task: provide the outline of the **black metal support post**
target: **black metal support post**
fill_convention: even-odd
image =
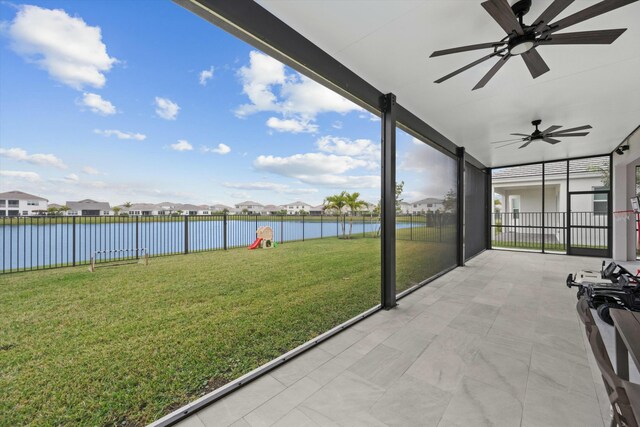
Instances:
[[[395,200],[396,172],[396,96],[390,93],[380,97],[380,108],[382,112],[381,129],[382,161],[382,181],[381,204],[382,208],[381,229],[381,260],[382,264],[381,303],[382,308],[389,310],[397,305],[396,298],[396,208]]]
[[[227,227],[228,229],[227,224],[228,219],[226,210],[223,213],[223,249],[226,250],[228,249],[228,239],[227,232],[228,234]]]
[[[542,193],[541,213],[542,217],[541,224],[542,228],[541,235],[541,249],[542,253],[545,253],[545,234],[546,230],[545,228],[546,220],[545,215],[546,217],[545,204],[545,164],[542,164],[542,188],[541,195]]]
[[[135,231],[135,239],[136,255],[136,259],[139,259],[139,218],[140,217],[136,216]]]
[[[465,244],[464,233],[464,227],[465,207],[464,203],[465,199],[465,188],[464,184],[465,176],[465,151],[464,147],[458,147],[457,150],[458,165],[457,188],[457,266],[464,266],[465,259],[464,242]]]
[[[485,179],[486,197],[486,208],[488,213],[485,226],[486,228],[485,232],[486,242],[486,249],[492,249],[492,226],[491,226],[494,216],[494,196],[492,186],[492,170],[488,168]]]
[[[189,232],[188,215],[185,215],[184,218],[184,254],[188,254],[189,252]]]
[[[76,266],[76,217],[74,216],[72,220],[72,266]]]

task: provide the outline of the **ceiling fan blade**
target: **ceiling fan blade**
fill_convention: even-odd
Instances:
[[[527,147],[533,140],[529,140],[522,145],[523,146],[518,147],[519,149]]]
[[[490,144],[504,143],[509,142],[520,142],[524,140],[523,138],[516,138],[518,139],[513,139],[498,141],[490,142]]]
[[[488,82],[510,58],[510,54],[504,57],[501,57],[498,61],[483,77],[473,88],[472,90],[483,88]]]
[[[505,144],[501,146],[495,147],[497,148],[501,148],[509,146],[515,144],[520,143],[523,141],[521,140],[519,141],[517,141]]]
[[[576,131],[590,129],[592,129],[593,128],[589,125],[583,125],[585,126],[581,126],[573,128],[564,129],[554,133],[557,135],[558,134]]]
[[[561,142],[561,141],[556,139],[545,137],[541,139],[550,144],[556,144]]]
[[[551,24],[551,28],[548,33],[552,33],[600,15],[637,1],[639,0],[603,0],[601,2],[586,8]]]
[[[519,35],[523,35],[524,33],[520,23],[506,0],[489,0],[482,3],[482,5],[485,9],[503,29],[508,35],[515,31]]]
[[[531,136],[527,134],[515,133],[511,133],[510,135],[520,136],[527,137],[527,138]]]
[[[554,125],[540,132],[543,134],[546,134],[554,132],[556,130],[561,128],[563,126]]]
[[[492,43],[485,43],[465,46],[454,48],[437,51],[434,51],[429,57],[434,57],[456,53],[475,50],[488,48],[492,48],[505,44],[502,42],[494,42]]]
[[[611,29],[609,30],[602,30],[578,32],[559,34],[553,34],[548,39],[538,42],[542,45],[561,45],[584,44],[612,44],[620,35],[626,31],[626,29]]]
[[[549,68],[545,62],[539,54],[536,49],[532,49],[521,55],[521,56],[534,79],[545,73],[549,71]]]
[[[563,133],[559,134],[557,133],[553,133],[545,134],[545,136],[550,137],[563,137],[561,138],[568,137],[580,137],[585,136],[589,134],[589,132],[579,132],[577,133]]]
[[[537,25],[535,31],[540,32],[547,25],[558,15],[571,4],[575,0],[555,0],[538,18],[538,19],[534,21],[534,25]]]
[[[501,49],[501,50],[494,52],[479,59],[453,72],[435,81],[435,83],[440,83],[466,70],[491,58],[492,57],[497,55],[506,49]]]

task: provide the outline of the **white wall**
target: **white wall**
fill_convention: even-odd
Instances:
[[[640,131],[636,131],[627,141],[631,148],[622,155],[613,154],[613,211],[631,210],[631,205],[630,198],[635,195],[635,167],[640,165]],[[620,261],[636,259],[636,247],[637,237],[635,231],[635,223],[633,219],[621,221],[617,221],[614,214],[613,229],[613,258]]]

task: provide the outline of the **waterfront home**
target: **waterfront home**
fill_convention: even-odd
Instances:
[[[86,199],[79,201],[67,201],[66,205],[69,209],[66,215],[73,216],[98,216],[113,215],[113,212],[108,202],[100,202],[90,199]]]
[[[7,191],[9,192],[0,193],[0,216],[28,216],[40,214],[48,209],[48,200],[44,198],[20,191]]]
[[[235,208],[239,210],[239,213],[258,214],[262,214],[264,206],[262,204],[252,201],[245,201],[235,205]]]

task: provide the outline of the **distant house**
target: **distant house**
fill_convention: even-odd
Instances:
[[[198,210],[198,215],[211,215],[212,213],[210,206],[206,205],[199,205],[197,206]]]
[[[176,204],[177,210],[181,211],[182,216],[183,215],[189,215],[193,216],[201,214],[201,210],[200,207],[192,204]]]
[[[67,201],[66,205],[69,209],[66,215],[73,216],[97,216],[112,215],[113,213],[108,202],[100,202],[89,199],[85,199],[80,201]]]
[[[318,205],[316,206],[312,206],[309,210],[310,215],[320,215],[324,214],[324,205]]]
[[[262,204],[252,201],[245,201],[235,205],[235,208],[239,210],[239,213],[258,214],[262,214],[264,206]]]
[[[235,210],[233,207],[222,204],[215,204],[209,207],[211,208],[212,213],[217,213],[222,212],[233,213],[231,212]]]
[[[444,200],[436,198],[425,198],[411,203],[411,213],[422,213],[440,211],[444,211]]]
[[[284,210],[283,206],[282,206],[270,204],[268,205],[263,206],[262,211],[264,214],[271,215],[276,215],[280,213]]]
[[[158,207],[156,204],[144,203],[135,203],[128,207],[123,207],[121,212],[127,213],[131,216],[153,216],[158,215]]]
[[[287,214],[291,215],[298,214],[300,211],[309,212],[313,206],[307,203],[300,201],[296,201],[291,203],[283,205],[282,208],[283,209],[287,211]]]
[[[402,201],[402,202],[399,203],[400,214],[411,214],[412,212],[412,204],[407,202]]]
[[[175,211],[180,210],[176,205],[178,205],[172,202],[162,202],[155,205],[158,213],[156,214],[161,215],[170,215],[174,213]]]
[[[19,191],[10,191],[8,192],[0,193],[0,216],[28,216],[37,215],[45,213],[48,207],[48,200],[44,198]]]

